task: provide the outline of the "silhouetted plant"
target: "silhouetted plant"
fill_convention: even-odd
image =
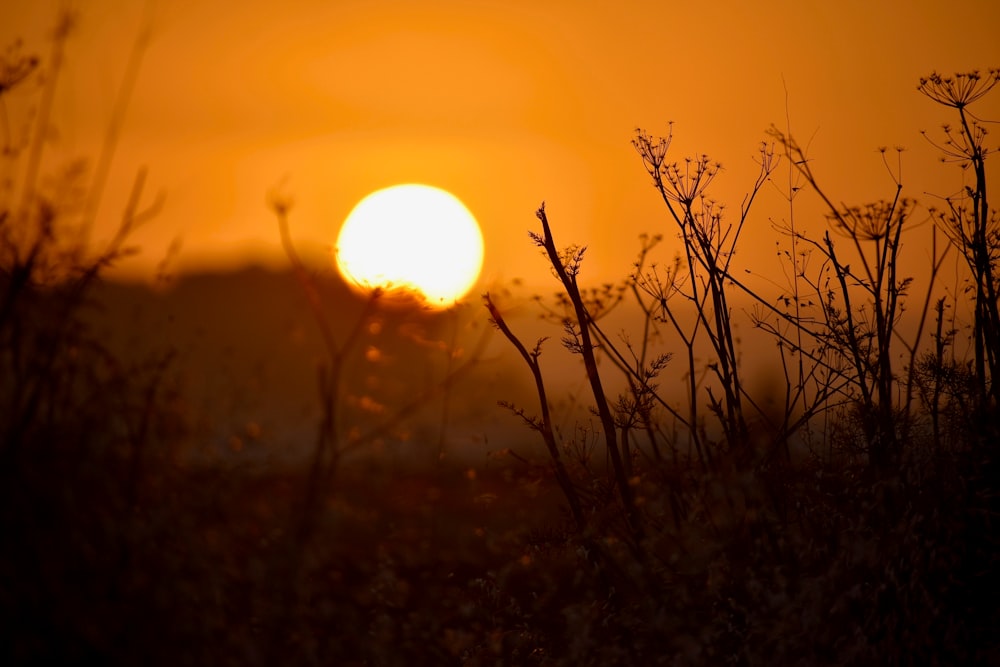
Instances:
[[[540,417],[531,416],[522,409],[508,402],[501,402],[502,406],[509,409],[522,418],[529,427],[541,435],[549,454],[555,471],[556,479],[569,505],[578,531],[582,533],[586,529],[587,523],[575,485],[563,462],[560,446],[557,442],[546,389],[539,361],[543,339],[538,340],[530,352],[511,330],[489,294],[484,294],[484,300],[492,321],[495,325],[516,349],[531,371],[539,401]]]
[[[653,298],[662,322],[669,322],[682,341],[687,357],[689,428],[697,445],[702,427],[698,411],[698,377],[702,374],[695,361],[695,349],[701,337],[707,339],[714,358],[706,365],[718,382],[723,395],[716,398],[711,386],[706,387],[710,407],[722,428],[725,441],[732,450],[748,461],[749,427],[744,404],[748,399],[742,379],[728,286],[733,256],[754,200],[776,165],[772,148],[762,143],[758,157],[760,169],[753,187],[742,203],[737,221],[733,224],[724,218],[726,207],[708,196],[708,188],[723,167],[704,155],[675,163],[666,160],[673,133],[655,139],[642,131],[637,131],[633,144],[676,226],[682,243],[682,262],[676,262],[660,277],[655,270],[635,275],[637,286]],[[682,299],[695,313],[695,323],[687,330],[679,314],[671,307],[671,297]]]
[[[1000,70],[991,69],[984,73],[972,71],[948,77],[935,73],[920,79],[918,90],[933,101],[955,110],[959,120],[958,128],[946,123],[943,127],[944,141],[929,140],[942,152],[942,161],[958,164],[962,171],[972,171],[972,182],[965,184],[959,192],[944,197],[945,209],[932,211],[938,223],[961,254],[971,272],[974,310],[973,319],[973,357],[977,410],[984,414],[1000,402],[1000,391],[995,380],[1000,372],[1000,298],[998,268],[1000,257],[1000,219],[996,210],[990,208],[988,197],[986,159],[992,150],[984,144],[988,132],[982,121],[973,114],[969,106],[990,92],[1000,80]]]
[[[910,418],[913,364],[921,339],[935,279],[945,256],[934,248],[928,290],[923,302],[919,325],[912,341],[904,343],[910,353],[909,379],[900,384],[898,369],[893,367],[894,347],[902,305],[912,279],[896,275],[904,228],[909,225],[915,203],[901,196],[903,185],[885,163],[896,187],[893,199],[853,207],[834,204],[818,181],[805,150],[791,137],[772,126],[770,133],[785,149],[787,158],[809,187],[824,203],[830,228],[819,241],[787,226],[780,231],[819,254],[821,261],[813,276],[796,268],[796,279],[805,282],[812,307],[802,311],[802,295],[796,297],[795,309],[780,316],[786,321],[792,320],[796,336],[804,334],[818,345],[810,354],[812,360],[821,362],[825,370],[817,394],[828,396],[831,385],[856,409],[864,441],[863,447],[873,467],[884,473],[894,469]],[[756,322],[798,353],[804,353],[799,339],[794,340],[763,316]],[[849,257],[837,245],[833,233],[847,240]],[[783,294],[782,299],[786,306],[791,299]]]
[[[900,272],[903,245],[919,224],[917,202],[904,196],[899,167],[881,153],[894,190],[888,198],[857,206],[838,204],[821,183],[810,157],[788,132],[769,131],[788,166],[789,220],[773,224],[788,284],[753,283],[757,273],[733,260],[753,200],[773,173],[779,158],[768,144],[761,146],[759,176],[732,224],[706,192],[721,168],[705,156],[675,164],[667,159],[670,140],[638,132],[634,144],[679,233],[682,251],[662,267],[649,259],[661,236],[644,236],[634,270],[622,284],[588,288],[581,281],[584,248],[557,249],[544,208],[538,210],[543,232],[531,235],[561,284],[553,306],[541,303],[546,318],[562,326],[564,347],[582,357],[598,423],[582,437],[563,438],[554,427],[549,393],[540,361],[542,339],[529,351],[488,294],[485,300],[492,319],[529,367],[540,403],[541,418],[502,401],[541,436],[579,534],[608,534],[607,509],[620,511],[630,539],[643,547],[630,555],[607,548],[599,560],[605,571],[626,570],[616,582],[655,582],[648,591],[670,591],[669,600],[654,594],[629,608],[651,610],[651,615],[692,612],[708,597],[712,609],[685,631],[711,638],[697,645],[710,659],[762,660],[760,637],[786,662],[902,661],[911,645],[923,656],[983,656],[976,647],[966,650],[932,628],[934,622],[916,602],[953,594],[938,578],[955,563],[980,563],[976,544],[995,545],[993,531],[977,536],[981,483],[950,465],[946,447],[961,448],[970,431],[962,416],[976,399],[976,371],[954,356],[956,331],[938,283],[949,249],[939,244],[936,227],[929,230],[930,264],[920,286]],[[732,303],[750,298],[750,321],[773,337],[784,374],[784,402],[778,414],[767,413],[762,397],[751,394],[741,373]],[[684,359],[685,410],[673,407],[657,381],[670,359],[673,344]],[[605,331],[605,313],[624,306],[630,294],[641,318],[635,346],[627,332],[613,338]],[[796,220],[796,196],[814,194],[825,209],[819,234]],[[607,457],[610,481],[604,482],[587,451],[574,457],[582,441],[598,440]],[[596,360],[610,361],[624,379],[625,390],[611,399]],[[979,499],[941,503],[936,511],[925,502],[961,489]],[[788,631],[816,638],[812,650],[783,639]],[[788,612],[801,603],[812,610],[825,609],[813,621]],[[696,456],[677,457],[677,439],[687,437]],[[984,368],[989,377],[988,324],[982,330]],[[876,603],[880,610],[856,619],[849,610]],[[651,436],[640,447],[632,435],[640,428]],[[825,454],[811,449],[815,438],[829,445]],[[755,428],[765,434],[766,447],[760,450]],[[664,427],[663,418],[673,421],[681,435]],[[912,578],[896,576],[902,567],[915,573]],[[623,477],[633,490],[623,495]]]
[[[584,296],[578,284],[578,277],[585,249],[576,246],[561,251],[555,243],[543,204],[535,213],[542,225],[542,233],[530,232],[531,238],[544,252],[572,309],[571,315],[562,319],[565,333],[564,344],[569,350],[581,356],[598,416],[601,421],[605,450],[610,460],[614,482],[624,513],[631,541],[630,545],[637,553],[641,550],[644,531],[635,503],[632,486],[626,471],[611,403],[606,395],[597,363],[596,349],[597,345],[594,339],[594,320],[584,301]],[[545,401],[544,385],[538,384],[537,353],[533,358],[512,333],[487,294],[486,303],[494,322],[522,354],[535,376],[540,400]],[[559,470],[558,448],[547,441],[555,465]],[[571,484],[563,489],[574,504],[578,504]],[[542,427],[545,434],[543,417]]]

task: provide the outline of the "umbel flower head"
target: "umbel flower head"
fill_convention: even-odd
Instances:
[[[986,94],[1000,81],[1000,69],[990,69],[983,75],[977,70],[964,73],[957,73],[953,76],[945,77],[936,72],[920,79],[918,90],[933,100],[943,105],[958,109],[962,109]]]
[[[897,202],[881,200],[861,206],[846,207],[827,217],[836,230],[848,237],[864,241],[881,241],[889,237],[897,226],[902,226],[912,209],[912,202],[908,199],[902,199]]]

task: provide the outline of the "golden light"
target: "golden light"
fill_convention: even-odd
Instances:
[[[483,258],[483,238],[477,221],[460,200],[444,190],[421,184],[405,184],[390,187],[371,193],[359,202],[350,213],[339,233],[336,245],[336,259],[339,271],[347,280],[363,290],[381,288],[390,293],[416,297],[434,307],[447,307],[465,295],[474,286],[481,270]]]

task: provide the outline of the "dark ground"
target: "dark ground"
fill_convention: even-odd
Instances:
[[[461,456],[438,457],[439,404],[430,402],[431,426],[409,428],[408,451],[428,454],[398,456],[394,439],[373,446],[369,455],[345,457],[336,475],[309,505],[309,462],[319,417],[313,371],[323,352],[291,277],[253,270],[241,276],[242,301],[230,297],[225,279],[206,275],[157,298],[134,288],[111,288],[111,297],[48,365],[40,362],[44,339],[5,338],[12,368],[32,371],[1,387],[40,387],[42,400],[29,411],[20,395],[4,393],[4,404],[23,410],[27,425],[5,416],[0,471],[0,664],[223,665],[817,665],[987,665],[1000,663],[998,588],[996,423],[979,424],[977,441],[936,453],[914,446],[898,474],[875,479],[849,458],[737,469],[723,461],[711,472],[681,461],[636,460],[635,488],[647,540],[631,544],[599,450],[590,445],[591,463],[567,456],[590,522],[584,534],[575,533],[537,437],[494,403],[518,391],[517,369],[484,366],[488,379],[454,389],[467,402],[454,408],[448,426],[486,430],[492,419],[517,428],[502,444],[484,440]],[[389,361],[374,370],[403,383],[370,383],[365,365],[349,368],[347,387],[388,402],[441,372],[440,361],[397,369],[391,363],[449,332],[444,321],[414,323],[399,313],[385,319],[375,344]],[[43,318],[31,323],[44,333],[61,327]],[[357,313],[343,306],[333,315],[348,323]]]

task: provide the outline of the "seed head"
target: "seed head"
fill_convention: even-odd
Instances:
[[[1000,69],[990,69],[983,75],[977,70],[964,73],[957,73],[953,76],[945,77],[936,72],[932,72],[928,77],[922,77],[919,82],[918,90],[931,99],[943,105],[958,109],[962,109],[985,95],[1000,81]]]

